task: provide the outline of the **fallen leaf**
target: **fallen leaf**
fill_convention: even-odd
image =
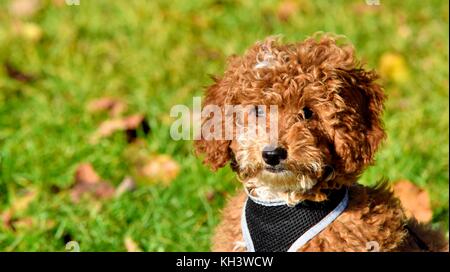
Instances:
[[[428,223],[432,218],[432,210],[428,193],[411,182],[407,180],[401,180],[396,182],[394,186],[394,192],[395,196],[399,198],[405,210],[408,217],[415,217],[419,222]]]
[[[284,22],[288,21],[292,18],[301,13],[308,14],[313,13],[314,11],[314,7],[309,0],[284,0],[279,3],[279,4],[276,11],[276,15],[279,20]]]
[[[1,213],[2,222],[2,226],[7,229],[11,228],[12,226],[12,213],[11,209],[7,209],[7,210]]]
[[[42,36],[43,36],[43,32],[40,26],[34,23],[23,22],[19,21],[15,21],[12,26],[13,30],[14,33],[19,36],[23,38],[32,42],[36,42],[40,40],[41,40]]]
[[[138,174],[142,177],[150,181],[159,181],[166,185],[170,183],[170,182],[177,177],[180,170],[180,168],[177,162],[173,160],[170,156],[166,155],[153,155],[155,156],[150,156],[144,164],[138,168]]]
[[[125,177],[124,179],[119,185],[116,189],[115,194],[116,197],[119,197],[126,192],[128,192],[134,190],[136,187],[135,181],[130,177]]]
[[[107,120],[101,123],[99,127],[96,132],[95,132],[91,138],[91,142],[95,143],[101,138],[107,137],[113,134],[114,132],[125,129],[125,127],[124,123],[122,119],[114,119],[112,120]]]
[[[31,75],[23,72],[16,68],[11,64],[8,62],[7,61],[4,65],[6,72],[8,76],[9,77],[17,81],[26,83],[30,82],[34,80],[34,77]]]
[[[127,252],[142,252],[142,250],[132,238],[128,236],[127,235],[124,239],[125,249],[126,247]]]
[[[66,0],[52,0],[52,3],[57,7],[62,7],[66,5]]]
[[[116,117],[118,116],[126,110],[127,106],[125,102],[117,98],[108,97],[104,97],[102,98],[96,99],[88,103],[88,111],[93,113],[100,112],[108,112],[111,117]]]
[[[88,194],[92,195],[97,198],[102,199],[108,199],[114,196],[115,191],[114,188],[108,183],[103,181],[96,184],[80,184],[74,187],[71,192],[71,195],[73,202],[78,202],[84,194]]]
[[[35,190],[29,190],[22,196],[20,196],[14,199],[13,204],[12,202],[11,210],[15,213],[21,212],[26,210],[31,202],[37,197],[37,191]]]
[[[290,0],[284,0],[286,1],[282,1],[278,7],[277,12],[277,16],[280,21],[287,21],[292,17],[299,12],[299,10],[300,6],[298,1]]]
[[[90,164],[81,164],[77,169],[75,173],[75,185],[71,188],[70,193],[72,201],[76,203],[80,200],[83,195],[90,195],[100,199],[106,199],[110,198],[115,195],[115,190],[113,186],[108,182],[102,180]]]
[[[136,114],[123,118],[118,118],[107,120],[101,123],[99,127],[95,133],[91,137],[91,143],[96,143],[99,139],[110,136],[117,131],[125,131],[127,138],[128,142],[132,142],[136,140],[138,128],[143,130],[144,134],[148,134],[150,130],[150,127],[143,114]]]
[[[84,183],[88,184],[97,183],[101,180],[100,176],[96,173],[92,165],[88,163],[84,163],[79,165],[75,172],[75,179],[76,183]]]
[[[137,138],[137,133],[138,129],[142,129],[143,133],[146,135],[150,132],[150,127],[147,121],[144,116],[144,115],[140,114],[136,114],[128,117],[124,119],[124,121],[126,125],[126,130],[127,140],[129,143],[134,142]]]
[[[380,59],[379,65],[379,69],[380,74],[383,78],[391,80],[398,83],[402,83],[406,82],[409,78],[409,71],[403,56],[397,53],[393,53],[387,52],[382,55]]]
[[[33,218],[29,217],[25,217],[23,218],[22,218],[12,221],[11,226],[12,224],[12,229],[15,231],[26,229],[31,229],[33,228],[35,224],[34,225],[35,220]]]
[[[8,209],[7,209],[1,214],[2,224],[5,228],[9,229],[13,229],[14,227],[14,222],[17,221],[16,216],[21,213],[25,211],[33,200],[35,200],[37,196],[38,195],[36,190],[29,190],[24,193],[24,194],[19,196],[15,196],[11,205]]]
[[[168,184],[178,175],[180,168],[177,162],[168,155],[152,154],[149,150],[147,142],[140,139],[127,146],[124,152],[124,156],[130,166],[134,178],[137,183],[150,184],[160,182]]]
[[[25,23],[22,29],[23,37],[33,42],[37,42],[38,41],[42,38],[43,34],[43,32],[40,26],[36,24],[30,23]]]
[[[9,6],[9,13],[15,17],[21,17],[19,18],[25,17],[29,17],[33,15],[40,9],[41,5],[41,1],[39,0],[12,0]]]
[[[381,12],[382,8],[382,5],[378,4],[379,5],[374,4],[370,5],[366,3],[355,3],[352,8],[354,13],[358,16],[364,15],[373,14]]]

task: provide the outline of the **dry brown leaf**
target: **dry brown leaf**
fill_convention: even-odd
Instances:
[[[137,129],[144,119],[144,115],[140,114],[136,114],[127,117],[123,119],[125,126],[128,129]]]
[[[96,183],[100,181],[101,180],[100,176],[96,173],[93,167],[90,163],[83,163],[78,166],[75,172],[75,179],[76,183],[87,183],[87,184],[91,183]]]
[[[132,169],[133,176],[137,183],[151,184],[157,182],[161,182],[168,184],[178,175],[180,168],[177,162],[168,155],[151,154],[148,148],[147,142],[140,139],[129,145],[124,152],[124,156]]]
[[[11,209],[7,209],[7,210],[1,213],[2,225],[3,227],[7,229],[11,228],[12,224],[12,213]]]
[[[23,194],[25,195],[17,196],[15,197],[10,207],[6,210],[1,213],[2,224],[5,228],[9,229],[13,229],[14,225],[13,224],[18,220],[13,217],[15,217],[22,212],[26,210],[32,201],[35,200],[38,194],[36,190],[28,190],[28,191]]]
[[[114,195],[115,191],[114,187],[107,182],[106,181],[102,181],[100,177],[95,171],[91,164],[84,163],[80,165],[77,169],[75,173],[75,183],[70,192],[71,198],[73,202],[78,202],[84,194],[92,195],[100,199],[106,199],[111,197]]]
[[[428,223],[432,218],[432,210],[428,193],[411,182],[407,180],[401,180],[396,182],[394,186],[394,193],[400,200],[402,204],[406,211],[408,217],[414,216],[419,222]]]
[[[123,119],[125,124],[127,139],[129,143],[133,142],[137,140],[137,130],[141,128],[144,133],[144,134],[148,134],[150,131],[150,127],[148,123],[143,114],[136,114],[127,117]]]
[[[125,102],[117,98],[109,97],[105,97],[97,99],[96,99],[88,103],[88,111],[93,113],[100,112],[108,112],[111,117],[116,117],[123,113],[126,110],[127,106]]]
[[[125,125],[122,119],[114,119],[112,120],[107,120],[101,123],[99,127],[92,137],[93,142],[99,141],[98,140],[98,139],[110,136],[111,135],[115,132],[118,131],[123,130],[125,129]]]
[[[277,12],[277,17],[278,17],[280,21],[288,21],[291,17],[299,12],[300,5],[299,5],[298,1],[290,0],[284,0],[286,1],[282,1],[278,7]]]
[[[308,0],[284,0],[279,3],[279,4],[276,11],[276,15],[279,20],[285,22],[289,21],[292,18],[296,16],[301,13],[310,13],[314,11],[314,5]]]
[[[378,13],[382,11],[382,5],[370,5],[366,3],[362,2],[363,3],[355,3],[353,6],[353,12],[357,15],[364,15]]]
[[[158,181],[162,182],[167,185],[174,179],[177,177],[180,170],[180,168],[177,162],[173,160],[170,156],[166,155],[155,155],[150,157],[143,165],[139,167],[138,172],[139,175],[150,181]]]
[[[146,135],[150,130],[150,128],[143,114],[136,114],[123,118],[118,118],[107,120],[100,124],[99,128],[97,130],[91,137],[91,143],[96,143],[100,139],[111,135],[117,131],[125,131],[127,135],[128,142],[133,142],[137,137],[137,131],[140,127]]]
[[[66,0],[52,0],[52,3],[57,7],[62,7],[66,5]]]
[[[34,76],[31,75],[23,72],[12,65],[11,63],[7,62],[4,65],[6,72],[8,76],[9,77],[17,81],[21,82],[26,83],[30,82],[34,80]]]
[[[41,1],[39,0],[12,0],[9,6],[9,13],[15,17],[21,17],[19,18],[25,17],[29,17],[33,15],[40,9],[41,5]]]
[[[101,182],[93,184],[86,184],[82,183],[80,184],[76,184],[71,190],[71,197],[72,201],[76,203],[80,200],[82,196],[87,194],[95,197],[99,199],[107,199],[112,197],[115,193],[114,187],[113,187],[108,183],[104,181],[101,181]]]
[[[25,217],[15,220],[12,221],[12,227],[15,231],[20,230],[27,229],[31,229],[33,228],[35,224],[34,225],[35,220],[31,217]]]
[[[127,252],[142,252],[142,250],[132,238],[128,236],[127,235],[124,239],[125,249],[126,247]]]

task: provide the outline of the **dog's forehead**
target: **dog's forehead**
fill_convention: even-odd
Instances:
[[[267,104],[294,108],[303,107],[306,103],[311,105],[318,104],[322,105],[331,104],[339,97],[343,84],[339,74],[343,71],[350,71],[356,66],[352,47],[337,45],[333,39],[325,39],[318,41],[309,39],[303,42],[288,44],[281,44],[274,40],[270,40],[258,43],[252,47],[242,56],[236,56],[231,59],[224,76],[226,83],[228,95],[227,103],[248,104]]]
[[[306,103],[312,103],[315,101],[322,101],[327,98],[327,94],[329,91],[326,81],[318,77],[319,72],[304,72],[299,68],[294,67],[289,67],[255,68],[247,68],[247,73],[242,73],[238,75],[237,85],[234,89],[234,97],[237,102],[241,104],[261,104],[295,107],[300,106]]]
[[[265,98],[271,99],[270,96],[274,94],[278,94],[283,96],[283,98],[298,98],[304,94],[309,95],[319,94],[324,91],[326,82],[326,76],[327,72],[320,66],[308,65],[301,62],[296,51],[290,50],[279,51],[278,49],[266,52],[251,52],[242,58],[238,69],[234,69],[233,81],[238,84],[237,92],[245,96],[259,95],[258,99]]]

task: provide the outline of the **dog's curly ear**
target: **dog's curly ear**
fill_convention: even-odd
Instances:
[[[224,136],[225,126],[224,108],[227,95],[227,89],[222,84],[222,80],[217,78],[213,78],[215,82],[206,90],[205,99],[203,103],[203,109],[207,106],[215,106],[219,107],[223,117],[220,122],[221,130],[221,139],[207,139],[207,135],[203,135],[204,131],[204,126],[211,120],[211,116],[202,116],[202,121],[201,125],[202,131],[202,135],[200,135],[200,139],[195,141],[194,145],[197,155],[204,155],[204,164],[208,165],[214,171],[226,165],[231,157],[231,153],[230,146],[231,142],[230,140],[226,140]]]
[[[338,70],[336,74],[340,83],[339,98],[341,111],[336,114],[339,121],[335,126],[335,149],[337,154],[340,158],[344,170],[347,174],[354,173],[359,173],[367,166],[373,163],[374,156],[380,144],[386,137],[383,127],[382,118],[385,96],[382,87],[375,82],[378,77],[374,71],[367,71],[361,68],[357,68],[350,70]]]

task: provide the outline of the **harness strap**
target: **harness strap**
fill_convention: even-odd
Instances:
[[[348,190],[346,190],[344,197],[337,207],[330,213],[318,223],[310,229],[297,239],[294,243],[288,250],[288,252],[295,252],[299,249],[318,234],[335,220],[346,208],[348,204]]]

